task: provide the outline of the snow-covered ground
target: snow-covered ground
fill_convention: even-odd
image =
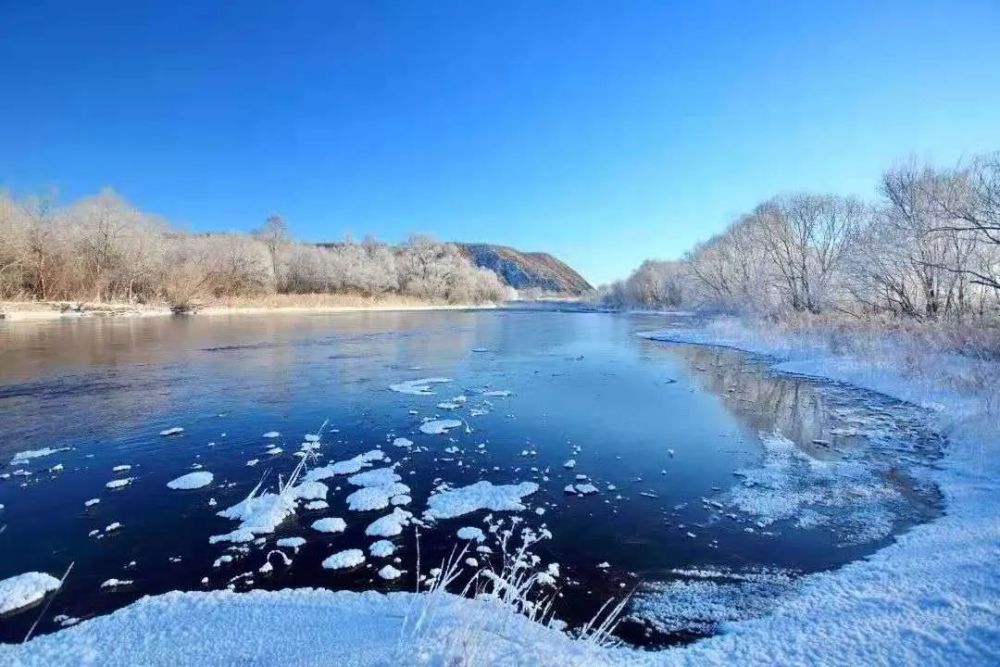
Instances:
[[[899,536],[896,542],[868,558],[833,571],[807,576],[785,591],[783,573],[767,573],[761,581],[776,593],[758,612],[764,615],[723,625],[721,633],[691,645],[658,652],[598,648],[488,602],[449,595],[388,594],[317,591],[173,593],[141,600],[127,608],[19,646],[0,646],[0,663],[17,665],[150,664],[414,665],[419,664],[556,665],[849,664],[1000,665],[1000,427],[977,395],[952,391],[932,379],[904,376],[905,364],[888,349],[877,361],[837,356],[820,343],[764,334],[730,323],[701,329],[671,330],[646,334],[648,338],[680,342],[725,345],[772,356],[779,370],[833,379],[900,398],[927,409],[933,426],[949,438],[945,454],[933,476],[945,499],[946,515]],[[694,573],[682,594],[725,606],[717,587],[704,588]],[[457,516],[468,499],[454,495],[461,489],[436,494],[444,515]],[[938,362],[954,371],[966,361],[942,356]],[[510,487],[518,492],[504,502],[514,504],[535,489]]]

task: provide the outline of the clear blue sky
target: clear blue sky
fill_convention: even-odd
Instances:
[[[247,230],[278,211],[302,240],[324,240],[369,234],[391,242],[418,231],[447,240],[488,241],[553,252],[596,283],[623,276],[645,257],[674,258],[761,199],[780,191],[806,189],[870,195],[880,170],[906,156],[949,163],[967,154],[1000,148],[1000,5],[996,1],[800,2],[397,1],[393,2],[60,2],[0,0],[0,186],[21,194],[56,188],[64,200],[112,186],[135,204],[191,229]]]

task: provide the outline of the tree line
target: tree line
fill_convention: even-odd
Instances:
[[[610,307],[669,308],[694,306],[728,312],[750,312],[778,318],[794,313],[835,314],[865,319],[876,315],[920,321],[997,321],[1000,317],[1000,153],[991,153],[950,168],[910,164],[885,171],[873,202],[829,194],[798,193],[772,197],[730,223],[724,231],[697,245],[679,261],[646,261],[627,278],[601,289],[601,299]]]
[[[0,300],[61,300],[140,303],[166,302],[181,308],[203,299],[254,296],[278,293],[342,293],[373,297],[396,295],[454,303],[497,302],[509,297],[510,290],[492,271],[474,266],[455,245],[416,235],[397,247],[371,240],[318,245],[295,242],[282,218],[273,216],[251,233],[188,233],[175,228],[159,217],[140,211],[109,189],[58,208],[49,197],[16,197],[0,192]]]

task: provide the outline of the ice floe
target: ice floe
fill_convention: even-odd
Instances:
[[[129,485],[134,481],[135,477],[127,477],[110,481],[105,484],[106,488],[114,490],[115,489],[119,489]]]
[[[214,478],[213,473],[206,471],[198,471],[186,474],[174,479],[167,483],[168,488],[176,490],[189,490],[202,488],[211,484]]]
[[[450,430],[458,427],[462,425],[461,420],[451,419],[439,419],[424,422],[420,425],[419,430],[426,434],[438,435],[446,433]]]
[[[396,549],[393,543],[388,540],[378,540],[370,545],[369,550],[370,554],[374,557],[381,558],[385,558],[393,555]]]
[[[363,551],[359,549],[348,549],[336,553],[326,558],[322,563],[322,567],[326,569],[343,569],[355,567],[361,565],[365,562],[365,556]]]
[[[435,493],[428,498],[425,516],[434,519],[444,519],[457,517],[483,509],[495,511],[520,511],[525,509],[521,499],[534,493],[539,489],[537,482],[529,482],[507,485],[494,485],[488,481],[481,481],[471,485]]]
[[[48,574],[39,572],[28,572],[0,580],[0,616],[34,605],[40,601],[49,593],[58,589],[61,584],[60,580]]]
[[[382,450],[374,449],[349,459],[309,470],[303,478],[307,481],[317,481],[336,476],[351,475],[371,466],[373,462],[386,460],[386,456]]]
[[[481,529],[477,527],[470,527],[466,526],[461,528],[457,532],[457,538],[464,540],[473,540],[479,542],[485,541],[485,535]]]
[[[24,465],[28,463],[33,459],[48,456],[62,451],[66,451],[70,448],[54,448],[46,447],[35,450],[27,450],[16,453],[9,463],[10,466]]]
[[[372,522],[365,530],[366,535],[374,537],[393,537],[402,533],[403,527],[409,524],[413,516],[412,513],[397,507],[391,514],[382,517]]]
[[[342,518],[332,517],[328,517],[313,522],[312,528],[317,531],[327,533],[340,533],[346,531],[347,524]]]
[[[400,393],[415,395],[430,395],[434,393],[431,388],[432,385],[436,384],[453,382],[451,378],[439,377],[432,377],[406,381],[389,385],[390,390]]]
[[[378,576],[385,580],[394,580],[400,577],[404,573],[391,565],[386,565],[378,571]]]
[[[160,436],[171,436],[180,434],[184,432],[184,427],[171,427],[160,432]]]

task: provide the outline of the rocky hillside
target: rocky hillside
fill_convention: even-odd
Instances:
[[[545,292],[566,295],[579,295],[592,291],[593,287],[579,274],[566,264],[547,253],[535,252],[522,252],[513,248],[490,244],[455,243],[476,265],[494,270],[508,285],[519,290],[538,289]]]

